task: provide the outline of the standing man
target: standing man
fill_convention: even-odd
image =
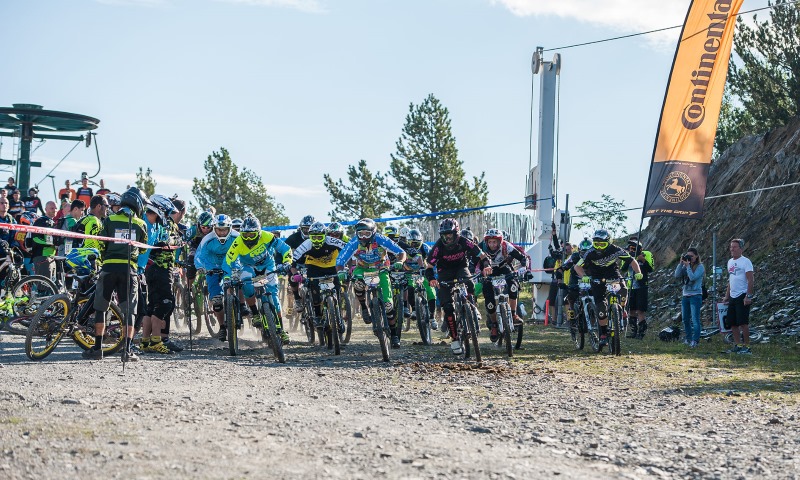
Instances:
[[[52,259],[55,255],[56,251],[53,235],[31,234],[32,241],[31,256],[35,274],[44,276],[51,279],[55,279],[56,266]],[[49,201],[46,205],[45,214],[36,219],[33,225],[39,227],[54,228],[54,218],[57,208],[55,202]]]
[[[10,177],[9,176],[7,185],[4,188],[6,189],[9,196],[13,193],[13,191],[17,189],[15,182],[15,178],[14,177]]]
[[[73,231],[79,221],[82,219],[86,206],[82,200],[74,200],[71,204],[67,204],[68,208],[68,214],[64,216],[60,228],[64,230]],[[64,237],[61,243],[58,247],[58,254],[62,256],[66,255],[72,250],[74,241],[75,246],[80,246],[82,242],[81,240]],[[99,222],[97,226],[97,231],[99,231]],[[97,248],[96,243],[94,248]]]
[[[623,260],[622,271],[628,271],[631,279],[629,302],[631,330],[626,337],[631,338],[643,339],[647,327],[646,318],[646,314],[648,307],[648,275],[654,271],[653,257],[651,252],[642,249],[642,245],[635,236],[628,241],[627,249],[632,258],[628,260]],[[642,278],[637,280],[633,269],[629,264],[635,260],[639,265]]]
[[[743,256],[744,240],[739,238],[731,240],[729,249],[731,256],[728,262],[729,283],[723,303],[728,305],[727,317],[731,326],[735,345],[727,353],[752,354],[749,345],[749,315],[752,302],[754,286],[754,275],[752,262],[748,258]]]
[[[90,203],[91,199],[94,195],[93,189],[88,185],[89,180],[88,179],[85,172],[82,175],[81,183],[83,184],[78,188],[76,193],[77,197],[76,198],[83,200],[86,204]]]
[[[76,191],[71,188],[70,180],[66,180],[64,188],[60,189],[58,193],[59,199],[66,199],[70,202],[76,199],[77,195]]]
[[[95,342],[93,348],[82,353],[85,359],[102,359],[102,342],[105,331],[105,318],[113,294],[116,290],[118,303],[124,317],[125,327],[125,344],[122,355],[122,362],[138,361],[138,357],[131,349],[134,327],[132,315],[135,310],[138,296],[138,277],[136,272],[137,260],[141,249],[124,243],[101,242],[100,247],[102,255],[103,265],[97,281],[96,294],[94,305],[95,311]],[[121,195],[121,208],[118,213],[110,215],[104,223],[100,232],[101,236],[137,241],[141,243],[147,243],[147,235],[141,215],[149,200],[143,192],[134,186]]]
[[[45,214],[44,210],[42,206],[42,202],[38,195],[38,189],[34,187],[31,187],[28,192],[28,196],[22,199],[23,204],[26,211],[37,213],[37,209],[43,215]]]

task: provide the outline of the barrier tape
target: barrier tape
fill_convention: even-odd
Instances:
[[[182,248],[182,246],[174,246],[158,247],[146,244],[133,240],[122,238],[107,237],[84,234],[59,229],[18,224],[12,224],[0,222],[0,229],[19,231],[36,234],[48,235],[71,238],[99,240],[99,241],[108,242],[129,244],[135,247],[143,249],[152,249],[175,250]]]
[[[462,209],[448,210],[423,214],[408,215],[402,216],[378,218],[372,219],[377,223],[383,223],[393,221],[448,215],[483,210],[527,203],[525,200],[520,202],[515,202]],[[285,225],[283,226],[268,226],[262,227],[262,230],[274,231],[275,230],[291,230],[299,228],[299,225]],[[342,225],[351,226],[357,224],[359,220],[344,221],[340,222]],[[538,199],[536,201],[553,200],[553,196],[546,198]]]

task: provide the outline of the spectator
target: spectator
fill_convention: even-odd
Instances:
[[[0,198],[8,199],[9,193],[7,189],[3,188],[1,189],[0,190]]]
[[[71,188],[70,180],[65,180],[65,187],[59,190],[58,195],[59,199],[67,199],[69,204],[76,199],[77,194],[75,190]]]
[[[10,177],[9,176],[7,185],[4,187],[7,192],[9,196],[13,193],[13,191],[17,189],[15,182],[15,178],[14,177]]]
[[[727,353],[750,354],[749,341],[749,316],[754,287],[754,276],[752,263],[748,258],[743,256],[744,240],[740,239],[733,239],[730,244],[731,258],[728,262],[729,283],[723,303],[728,305],[727,317],[732,330],[735,345]]]
[[[85,203],[80,200],[74,200],[71,204],[67,204],[67,213],[62,224],[56,227],[66,230],[74,230],[79,220],[83,218],[86,207]],[[83,242],[79,239],[65,238],[59,248],[59,255],[63,256],[69,253],[74,246],[78,246]]]
[[[13,216],[8,213],[9,200],[6,198],[0,198],[0,223],[15,224],[16,222],[13,217]],[[14,234],[13,230],[5,229],[0,229],[0,240],[3,240],[12,245],[14,241]]]
[[[89,180],[84,174],[81,180],[82,186],[78,188],[77,193],[77,199],[83,200],[85,204],[89,205],[91,203],[91,199],[94,195],[93,189],[88,185]]]
[[[37,209],[43,216],[45,212],[42,206],[42,202],[38,195],[38,189],[35,187],[31,187],[28,192],[28,196],[23,198],[22,201],[24,205],[25,211],[37,213]]]
[[[699,339],[701,327],[700,312],[702,304],[702,284],[705,272],[698,251],[693,247],[687,249],[687,253],[682,256],[675,270],[675,278],[682,279],[683,285],[682,300],[681,304],[683,321],[685,330],[685,338],[684,342],[693,348],[697,346]]]
[[[105,187],[104,181],[102,178],[99,182],[100,189],[99,187],[98,191],[94,194],[99,195],[106,195],[106,194],[111,192],[111,190]]]
[[[35,274],[44,276],[51,279],[55,279],[56,266],[52,259],[55,255],[56,251],[54,240],[52,235],[32,234],[32,241],[31,256]],[[46,203],[45,215],[41,216],[35,221],[33,225],[39,227],[54,228],[54,223],[53,218],[56,213],[56,206],[55,202],[50,201]]]
[[[25,212],[24,203],[20,199],[20,193],[18,189],[15,189],[11,192],[8,211],[15,219],[19,223],[21,215]]]
[[[631,315],[631,330],[628,335],[628,338],[634,338],[643,339],[648,326],[646,320],[646,313],[648,309],[648,275],[654,271],[654,264],[651,251],[642,250],[642,245],[635,236],[628,241],[627,249],[632,258],[630,261],[624,261],[622,271],[629,270],[631,281],[631,289],[629,297],[629,304]],[[633,271],[629,265],[635,259],[639,265],[643,277],[641,280],[636,280],[633,276]]]
[[[70,214],[70,202],[65,199],[61,199],[60,206],[59,210],[54,218],[56,224],[56,228],[61,228],[61,225],[66,217]]]

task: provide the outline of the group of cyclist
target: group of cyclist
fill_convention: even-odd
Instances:
[[[483,295],[490,341],[498,341],[497,299],[491,277],[507,276],[501,293],[506,295],[515,325],[523,323],[516,311],[521,280],[531,279],[530,259],[522,248],[511,243],[501,230],[490,227],[480,239],[449,217],[440,222],[438,239],[427,245],[419,228],[386,226],[379,232],[375,221],[366,217],[353,225],[354,237],[348,238],[341,223],[325,224],[305,215],[296,231],[283,240],[279,231],[267,231],[252,213],[239,220],[213,210],[201,212],[192,225],[182,223],[187,208],[184,201],[159,195],[147,196],[135,187],[121,194],[112,193],[93,196],[89,213],[74,221],[81,233],[138,240],[152,247],[143,249],[89,239],[71,241],[69,265],[85,262],[85,257],[95,257],[103,266],[98,282],[95,347],[84,353],[85,358],[99,358],[104,319],[113,291],[117,291],[119,303],[139,302],[140,312],[126,344],[129,360],[137,356],[131,341],[133,331],[141,330],[140,351],[165,354],[182,351],[181,347],[169,339],[170,321],[176,302],[173,291],[174,268],[182,268],[188,283],[194,282],[198,271],[204,271],[210,303],[220,328],[217,339],[225,342],[231,325],[226,325],[223,302],[226,285],[235,271],[242,284],[242,309],[255,319],[259,316],[252,279],[264,275],[266,292],[274,298],[277,331],[284,345],[290,338],[283,326],[283,313],[278,297],[278,274],[286,274],[293,301],[287,310],[290,314],[300,310],[300,285],[304,283],[311,296],[315,326],[322,326],[322,298],[318,279],[325,277],[333,278],[338,292],[350,281],[365,324],[373,321],[367,301],[364,274],[374,272],[380,279],[379,294],[389,323],[391,348],[399,348],[402,318],[414,315],[407,306],[415,304],[413,275],[422,276],[428,311],[432,312],[431,327],[450,333],[452,353],[462,354],[451,289],[439,284],[460,280],[467,286],[468,301],[475,304],[477,296]],[[605,287],[595,280],[620,279],[620,264],[632,271],[634,282],[646,284],[641,261],[635,261],[641,246],[626,251],[612,244],[608,231],[600,229],[561,265],[560,271],[571,271],[567,294],[568,318],[576,317],[571,307],[577,297],[577,281],[589,282],[598,307],[601,341],[606,342]],[[394,304],[389,271],[406,272],[409,287],[403,291],[405,307],[399,313]],[[130,299],[121,289],[129,268],[137,281]],[[647,292],[636,326],[643,333],[646,326],[643,316]]]

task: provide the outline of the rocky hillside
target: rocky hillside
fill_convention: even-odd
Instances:
[[[717,233],[717,266],[724,268],[729,257],[728,246],[730,238],[740,237],[746,241],[745,255],[753,261],[756,274],[756,302],[753,308],[753,320],[758,324],[772,319],[773,323],[800,318],[800,292],[798,282],[800,273],[795,265],[800,257],[800,185],[707,200],[704,220],[690,220],[668,217],[653,217],[642,235],[647,248],[653,252],[658,269],[651,287],[651,300],[654,316],[663,322],[678,318],[680,288],[671,277],[678,255],[691,245],[698,248],[709,273],[711,272],[712,234]],[[800,182],[800,116],[790,124],[761,136],[746,137],[728,149],[712,165],[709,172],[707,197]],[[722,273],[720,292],[723,296],[727,275]]]

